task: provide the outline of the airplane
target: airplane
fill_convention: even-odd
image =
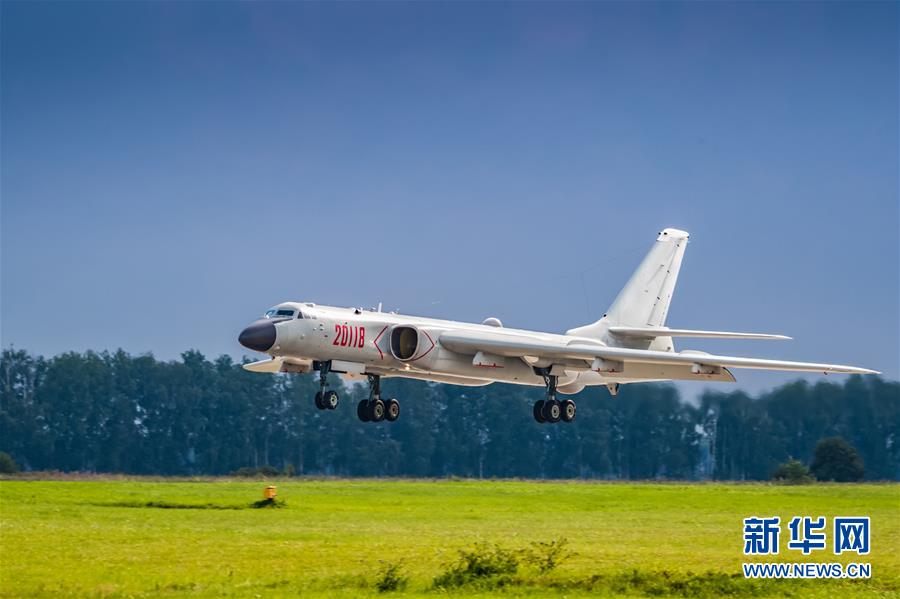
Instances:
[[[573,395],[590,386],[605,386],[614,397],[622,384],[646,381],[686,380],[735,382],[731,368],[833,373],[880,374],[873,370],[850,366],[716,355],[696,350],[675,351],[673,338],[791,339],[783,335],[669,328],[665,324],[689,235],[686,231],[670,228],[661,231],[652,247],[605,314],[596,322],[571,329],[562,334],[507,328],[494,316],[478,324],[403,315],[374,309],[330,307],[310,303],[284,302],[273,307],[239,334],[239,341],[245,348],[269,354],[269,359],[243,365],[252,372],[319,373],[320,390],[315,394],[315,405],[322,410],[337,408],[339,401],[337,392],[328,388],[328,375],[334,372],[352,380],[368,380],[369,396],[357,404],[357,417],[364,422],[397,421],[401,404],[394,398],[382,399],[381,378],[398,377],[467,386],[483,386],[496,382],[545,387],[545,398],[533,404],[533,418],[540,423],[573,422],[577,404],[571,399],[558,400],[558,394]]]

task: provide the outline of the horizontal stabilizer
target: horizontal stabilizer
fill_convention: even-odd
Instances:
[[[662,327],[639,327],[611,326],[608,331],[619,336],[646,338],[670,337],[712,338],[735,339],[787,340],[792,338],[787,336],[775,334],[749,333],[721,331],[713,331],[682,329],[673,329]]]

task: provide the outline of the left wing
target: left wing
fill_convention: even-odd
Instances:
[[[880,374],[879,371],[843,365],[786,361],[714,355],[695,351],[669,352],[612,347],[599,344],[595,345],[586,340],[573,341],[569,345],[522,335],[459,331],[447,331],[439,336],[440,344],[448,349],[459,353],[473,355],[479,351],[509,357],[536,357],[592,361],[597,359],[617,362],[672,365],[693,365],[700,374],[710,368],[731,367],[739,368],[834,373]]]

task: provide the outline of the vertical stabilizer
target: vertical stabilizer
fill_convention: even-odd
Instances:
[[[570,330],[568,334],[598,338],[606,336],[608,327],[613,325],[643,327],[662,327],[665,323],[689,236],[687,232],[676,229],[668,228],[660,232],[653,246],[635,271],[602,318],[593,324]]]

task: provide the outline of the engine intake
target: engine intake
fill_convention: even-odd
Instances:
[[[419,343],[419,335],[418,330],[410,326],[395,326],[391,332],[391,341],[390,345],[392,354],[395,358],[401,361],[409,361],[416,355]]]

